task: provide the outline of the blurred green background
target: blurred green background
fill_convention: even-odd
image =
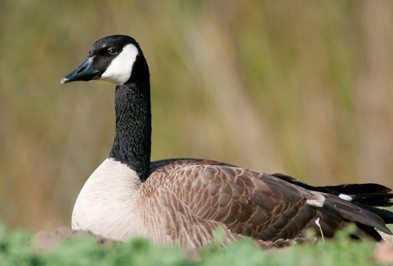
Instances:
[[[69,224],[73,203],[84,181],[108,154],[113,140],[114,122],[113,100],[114,85],[103,82],[77,83],[61,86],[60,78],[79,64],[94,41],[103,36],[120,33],[134,36],[140,43],[150,66],[152,87],[153,137],[152,159],[179,157],[199,157],[219,160],[264,172],[284,172],[314,184],[331,184],[353,182],[380,182],[393,187],[393,89],[393,1],[309,1],[305,0],[261,1],[104,1],[0,0],[0,219],[11,227],[50,228]]]

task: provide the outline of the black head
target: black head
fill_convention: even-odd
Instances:
[[[131,75],[133,72],[134,65],[140,65],[142,60],[142,64],[147,66],[141,50],[137,42],[131,37],[123,35],[112,35],[100,39],[93,44],[89,51],[87,58],[83,61],[81,65],[72,72],[64,77],[61,81],[62,84],[74,81],[87,81],[96,79],[100,79],[110,81],[118,85],[122,85],[131,79]]]

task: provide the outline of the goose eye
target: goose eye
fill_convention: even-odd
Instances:
[[[117,49],[113,47],[109,47],[111,48],[108,48],[108,54],[113,55],[115,55],[117,53]]]

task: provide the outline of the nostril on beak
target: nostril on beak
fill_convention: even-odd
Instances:
[[[93,58],[92,57],[88,57],[82,62],[80,66],[78,66],[75,70],[64,77],[61,81],[62,84],[70,82],[79,80],[79,81],[83,80],[87,81],[92,79],[96,76],[98,71],[92,66],[92,62]]]
[[[77,74],[79,74],[84,71],[87,67],[88,66],[84,66],[82,67],[77,70]]]

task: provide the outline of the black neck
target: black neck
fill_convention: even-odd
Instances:
[[[149,175],[151,146],[151,118],[150,95],[149,73],[146,62],[143,56],[135,61],[130,80],[124,84],[116,87],[115,98],[116,128],[116,133],[110,156],[116,160],[128,165],[132,169],[136,171],[142,181],[146,180]]]

